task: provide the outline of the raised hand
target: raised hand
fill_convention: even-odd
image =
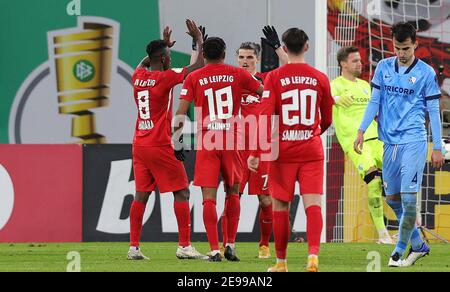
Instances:
[[[206,29],[205,26],[199,26],[199,30],[201,31],[203,38],[203,42],[206,41],[206,40],[208,36],[206,33]],[[192,50],[197,50],[197,42],[195,38],[192,38]]]
[[[203,43],[203,37],[202,33],[193,20],[187,19],[186,20],[186,25],[188,30],[187,34],[191,36],[192,38],[196,40],[197,43]]]
[[[278,35],[274,27],[275,26],[270,26],[266,25],[268,26],[264,26],[263,30],[262,30],[266,38],[264,38],[267,42],[274,50],[278,49],[281,45]]]
[[[170,27],[166,26],[163,32],[163,39],[164,41],[170,49],[175,43],[176,43],[176,41],[172,41],[171,38],[172,29]]]

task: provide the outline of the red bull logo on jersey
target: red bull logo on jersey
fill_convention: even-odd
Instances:
[[[258,96],[248,95],[246,96],[242,96],[241,103],[241,105],[247,105],[257,103],[261,103],[260,98]]]

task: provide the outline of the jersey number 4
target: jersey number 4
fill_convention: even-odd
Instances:
[[[217,90],[214,92],[212,88],[205,90],[205,95],[208,100],[208,107],[209,111],[210,121],[213,121],[217,119],[228,119],[232,117],[233,113],[233,103],[232,90],[231,86],[230,86]],[[222,97],[225,96],[225,98]]]
[[[291,99],[293,103],[282,104],[282,114],[283,124],[290,126],[301,124],[306,126],[310,126],[314,124],[316,111],[317,94],[316,90],[309,89],[301,90],[295,89],[282,93],[281,97],[283,101],[287,99]],[[310,99],[309,108],[307,108],[308,104],[308,99]]]

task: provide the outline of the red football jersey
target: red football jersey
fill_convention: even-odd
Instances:
[[[269,115],[276,114],[279,118],[278,123],[275,127],[278,131],[277,135],[272,135],[272,143],[279,143],[279,153],[277,161],[282,162],[299,162],[319,160],[324,159],[324,155],[320,135],[331,125],[332,115],[332,106],[334,103],[330,90],[330,85],[328,77],[323,73],[308,65],[309,64],[287,64],[269,73],[265,80],[263,97],[262,98],[264,110],[263,114]]]
[[[134,97],[138,112],[133,143],[134,145],[151,146],[161,146],[171,144],[171,131],[172,109],[173,99],[172,88],[176,85],[182,83],[185,75],[185,67],[181,72],[177,72],[171,69],[164,71],[150,71],[143,67],[135,69],[132,79],[134,90]]]
[[[255,77],[261,81],[263,84],[264,82],[264,81],[267,76],[270,72],[270,71],[268,72],[257,72],[255,75]]]
[[[249,92],[251,91],[244,90],[242,95],[241,104],[241,114],[244,119],[250,116],[254,116],[258,119],[260,114],[263,109],[261,103],[262,102],[261,97],[255,93]],[[243,136],[244,140],[243,141],[245,150],[253,150],[248,148],[251,143],[250,139],[254,140],[256,138],[250,136],[250,134],[254,134],[252,130],[247,124],[243,124],[245,125],[240,129],[244,130],[245,137]],[[254,76],[263,84],[266,77],[269,72],[261,73],[257,72]],[[270,134],[270,130],[267,134],[268,138]],[[242,128],[245,127],[245,130]]]
[[[194,101],[197,110],[196,115],[198,123],[203,135],[209,131],[220,131],[224,132],[231,131],[237,132],[237,118],[241,105],[241,100],[244,90],[254,93],[260,87],[260,82],[243,69],[224,64],[207,64],[206,66],[192,73],[186,79],[181,94],[180,98],[190,102]]]

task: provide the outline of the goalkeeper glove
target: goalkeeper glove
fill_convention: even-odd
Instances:
[[[350,107],[353,103],[353,96],[347,93],[345,93],[339,97],[335,97],[335,101],[336,105],[341,106],[344,108],[346,108]]]
[[[267,41],[267,42],[274,50],[278,49],[281,45],[278,35],[274,27],[275,26],[270,26],[266,25],[268,26],[264,26],[263,30],[262,30],[266,38],[262,38]]]
[[[185,154],[184,152],[189,150],[185,150],[186,147],[183,142],[183,135],[182,133],[178,141],[179,142],[174,143],[174,153],[176,158],[180,161],[184,161],[185,159]]]
[[[206,33],[205,27],[203,26],[199,26],[199,30],[201,31],[203,37],[203,41],[207,41],[206,40],[208,36],[208,35],[204,34]],[[195,39],[196,38],[192,38],[192,50],[195,51],[197,50],[197,43]]]

